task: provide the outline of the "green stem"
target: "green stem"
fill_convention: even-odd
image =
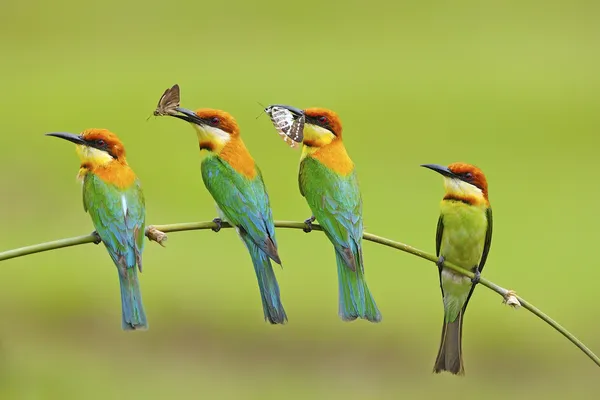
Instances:
[[[10,259],[51,250],[79,245],[94,242],[96,239],[93,234],[64,239],[38,244],[10,250],[0,253],[0,261],[2,261]]]
[[[96,242],[98,238],[95,234],[86,235],[33,245],[3,252],[0,253],[0,261],[61,248]],[[514,295],[520,305],[541,319],[569,340],[589,357],[595,363],[600,367],[600,359],[576,337],[554,320],[520,296]],[[365,232],[362,236],[365,240],[373,242],[409,253],[432,262],[437,262],[438,258],[434,255],[405,244]],[[185,223],[149,226],[145,234],[152,240],[157,240],[151,232],[152,228],[164,233],[217,228],[216,224],[210,220],[205,222]],[[482,277],[480,277],[480,284],[499,294],[504,298],[514,293]],[[275,226],[279,228],[304,229],[306,225],[302,222],[288,221],[275,221]],[[475,277],[472,272],[448,262],[444,262],[444,267],[471,278]],[[323,230],[319,225],[313,224],[311,229],[321,231]],[[221,228],[232,228],[228,223],[222,222]]]

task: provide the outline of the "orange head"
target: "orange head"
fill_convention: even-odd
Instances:
[[[342,136],[342,126],[341,121],[338,115],[333,111],[327,109],[321,108],[306,108],[304,112],[306,120],[306,124],[311,124],[320,127],[329,131],[338,138]]]
[[[193,111],[178,107],[177,111],[181,113],[173,116],[190,123],[196,130],[201,149],[219,153],[223,148],[231,139],[239,137],[240,133],[239,127],[234,117],[225,111],[213,109],[200,109]]]
[[[433,170],[443,175],[445,179],[445,187],[447,195],[462,197],[473,197],[482,198],[488,201],[488,187],[486,178],[483,172],[476,166],[464,163],[457,162],[445,167],[434,164],[426,164],[422,166]]]
[[[341,140],[342,134],[342,126],[341,121],[337,114],[333,111],[321,108],[309,108],[304,110],[305,120],[303,143],[305,146],[312,147],[322,147],[327,145],[336,140]]]
[[[267,108],[267,110],[273,107],[285,108],[292,113],[294,120],[304,117],[304,123],[303,132],[297,140],[298,141],[302,140],[302,143],[309,148],[318,148],[323,147],[337,140],[341,140],[342,134],[342,126],[341,121],[337,114],[330,110],[322,108],[309,108],[301,110],[291,106],[283,105],[274,105]]]
[[[107,164],[114,161],[126,162],[125,155],[125,149],[122,143],[115,134],[105,129],[87,129],[78,135],[64,132],[48,133],[47,136],[52,136],[64,139],[72,142],[77,145],[77,152],[81,159],[82,163],[86,163],[98,166]]]

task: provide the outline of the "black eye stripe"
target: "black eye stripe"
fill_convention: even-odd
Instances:
[[[89,140],[87,141],[88,145],[89,146],[106,152],[114,158],[117,158],[115,154],[113,153],[109,147],[109,145],[105,140],[101,139],[98,139],[94,140]]]
[[[322,116],[306,116],[306,122],[315,125],[319,126],[328,130],[334,135],[337,136],[337,134],[333,131],[328,118],[324,116],[320,115]],[[324,118],[324,120],[320,119]]]

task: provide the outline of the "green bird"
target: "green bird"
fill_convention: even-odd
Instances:
[[[139,179],[127,163],[124,146],[115,134],[105,129],[89,129],[78,135],[62,132],[46,134],[75,143],[81,163],[78,177],[83,181],[83,200],[84,208],[90,215],[97,234],[100,238],[117,268],[120,285],[122,312],[122,329],[127,330],[143,330],[148,328],[146,315],[142,301],[137,271],[142,271],[142,253],[144,246],[145,210],[145,202]]]
[[[284,324],[288,319],[280,297],[280,290],[271,261],[281,265],[275,234],[275,228],[269,198],[261,172],[245,145],[240,135],[240,129],[235,119],[226,111],[211,109],[201,109],[193,111],[178,107],[172,116],[190,123],[197,134],[202,161],[201,168],[203,182],[215,201],[219,217],[214,220],[220,230],[222,220],[228,222],[235,227],[251,256],[257,279],[262,302],[264,317],[272,324]]]
[[[362,240],[363,231],[362,200],[355,167],[346,150],[342,140],[342,127],[341,120],[335,112],[321,108],[310,108],[302,110],[289,106],[277,105],[290,111],[296,120],[303,117],[305,121],[301,139],[303,145],[299,173],[299,182],[300,192],[305,198],[314,216],[305,221],[307,225],[306,231],[310,231],[312,222],[316,219],[333,245],[335,250],[338,274],[339,294],[339,317],[346,322],[361,318],[373,322],[381,321],[381,314],[367,285],[363,263]]]
[[[438,260],[439,275],[444,307],[444,320],[440,346],[434,367],[434,372],[448,371],[460,375],[464,374],[462,354],[462,327],[467,304],[479,279],[490,250],[492,234],[492,211],[488,198],[487,181],[482,171],[475,166],[463,163],[454,163],[446,167],[433,164],[421,165],[444,175],[445,195],[441,203],[441,214],[438,221],[436,240],[436,253]],[[473,272],[476,276],[471,279],[441,266],[445,260]]]

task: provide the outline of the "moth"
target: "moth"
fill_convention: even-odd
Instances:
[[[176,109],[180,106],[180,89],[178,84],[175,84],[173,87],[166,89],[161,97],[153,114],[155,116],[159,116],[174,115],[178,114]]]
[[[265,111],[269,116],[278,133],[289,146],[293,148],[299,143],[301,143],[303,139],[303,131],[305,122],[305,118],[304,114],[295,117],[293,113],[288,109],[284,107],[276,105],[271,105],[265,108]]]

